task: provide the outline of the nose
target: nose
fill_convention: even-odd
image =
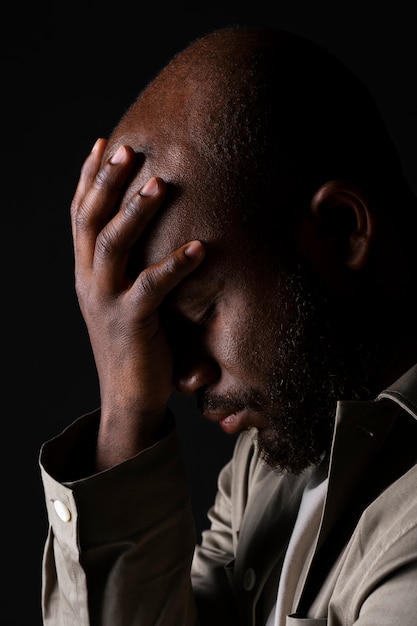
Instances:
[[[173,383],[178,392],[183,394],[192,395],[196,393],[200,388],[211,384],[218,380],[220,376],[220,369],[219,365],[208,347],[209,342],[207,335],[203,330],[192,325],[188,325],[187,329],[183,328],[181,335],[181,344],[176,343],[176,349],[173,350],[174,361],[173,376]]]
[[[173,358],[173,385],[180,394],[193,395],[202,387],[209,385],[217,381],[221,375],[221,369],[216,359],[213,355],[213,347],[216,343],[215,338],[209,337],[206,331],[200,326],[196,325],[172,311],[168,311],[168,314],[164,320],[164,326],[171,346]]]
[[[202,387],[213,383],[220,377],[220,370],[214,360],[207,356],[200,355],[198,358],[194,358],[185,364],[184,362],[174,368],[174,385],[178,392],[183,394],[190,395],[194,394]]]

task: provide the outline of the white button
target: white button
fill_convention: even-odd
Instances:
[[[246,591],[250,591],[254,588],[256,580],[256,576],[255,572],[252,568],[248,568],[244,574],[244,578],[243,582],[244,588]]]
[[[56,500],[53,502],[55,510],[57,514],[62,521],[66,522],[70,521],[71,517],[71,513],[67,506],[61,501],[60,500]]]

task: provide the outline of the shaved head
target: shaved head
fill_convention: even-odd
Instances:
[[[282,228],[294,221],[310,202],[312,195],[324,182],[334,179],[350,179],[361,185],[371,195],[389,205],[393,194],[406,187],[398,157],[379,112],[366,87],[341,63],[321,47],[297,35],[274,28],[235,27],[221,29],[199,38],[174,57],[146,87],[123,117],[111,136],[108,151],[112,151],[123,142],[131,143],[145,161],[137,183],[143,184],[148,174],[161,174],[171,186],[172,195],[183,194],[182,209],[208,211],[215,223],[220,219],[227,219],[232,206],[239,211],[240,221],[253,237],[271,235],[271,249],[276,249],[278,236],[284,243],[288,234]],[[258,218],[261,211],[263,220],[261,232],[258,227]],[[381,194],[381,179],[385,185]]]

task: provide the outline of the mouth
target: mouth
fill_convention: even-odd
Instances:
[[[241,420],[239,420],[239,412],[235,412],[228,415],[220,419],[218,423],[221,428],[225,433],[230,434],[236,434],[246,428],[241,424]]]
[[[230,411],[208,411],[204,412],[204,417],[214,422],[217,422],[221,428],[225,433],[233,435],[245,430],[248,430],[254,427],[260,429],[266,426],[265,420],[258,414],[246,409],[242,410]]]

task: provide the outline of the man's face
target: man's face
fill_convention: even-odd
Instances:
[[[175,364],[175,377],[179,390],[196,394],[198,408],[209,419],[218,422],[225,432],[233,434],[256,427],[260,454],[272,467],[297,472],[318,461],[330,445],[335,405],[333,389],[334,380],[328,375],[332,360],[324,348],[332,333],[327,326],[326,310],[318,294],[316,299],[297,273],[270,266],[259,249],[256,255],[253,245],[248,245],[245,256],[235,255],[227,245],[223,256],[218,249],[216,260],[207,259],[207,266],[188,278],[168,302],[165,311],[165,323],[174,348]]]
[[[174,190],[140,246],[140,265],[148,266],[192,239],[200,239],[206,247],[206,256],[201,266],[168,295],[161,308],[161,319],[171,343],[174,357],[174,383],[180,392],[196,394],[198,408],[209,419],[217,422],[229,434],[257,428],[260,454],[272,467],[297,472],[319,461],[330,446],[336,401],[345,397],[353,399],[364,372],[372,370],[366,349],[362,346],[354,318],[337,299],[324,293],[317,280],[293,258],[291,262],[282,262],[280,251],[268,252],[263,240],[242,228],[241,215],[233,203],[233,192],[226,202],[221,194],[216,195],[216,181],[206,179],[204,166],[188,150],[186,138],[154,130],[148,116],[141,111],[115,132],[110,150],[123,141],[144,155],[144,163],[132,182],[131,190],[137,189],[152,175],[159,175]],[[364,366],[359,372],[358,363]]]
[[[186,280],[167,302],[165,312],[166,327],[172,342],[175,358],[175,375],[179,390],[196,394],[198,408],[206,417],[218,423],[228,434],[256,428],[260,455],[273,468],[297,473],[318,462],[329,451],[333,430],[336,402],[340,399],[358,400],[368,398],[367,383],[373,376],[378,361],[378,351],[360,335],[361,318],[346,301],[325,292],[306,267],[282,265],[264,255],[264,247],[241,237],[240,246],[235,247],[229,236],[217,248],[213,259],[209,253],[205,264]]]

